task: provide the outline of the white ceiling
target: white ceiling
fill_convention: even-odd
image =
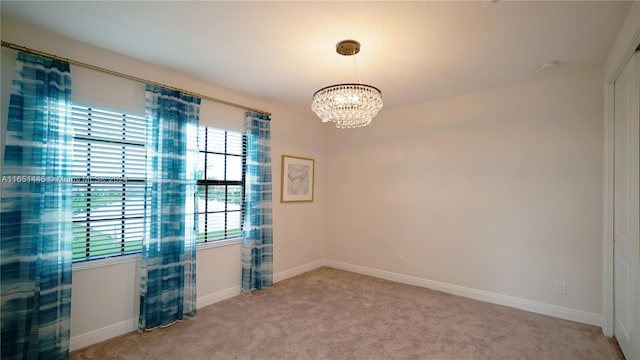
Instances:
[[[57,34],[189,74],[203,80],[248,94],[310,111],[311,95],[319,88],[336,83],[360,81],[380,88],[387,108],[496,87],[589,68],[603,64],[630,6],[630,2],[535,2],[478,1],[472,2],[239,2],[160,2],[107,2],[11,1],[2,0],[1,6],[2,15],[32,24]],[[342,39],[356,39],[362,43],[361,53],[353,57],[342,57],[335,52],[335,44]],[[558,66],[542,71],[539,65],[558,60]]]

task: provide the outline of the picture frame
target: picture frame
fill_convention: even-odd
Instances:
[[[312,202],[314,198],[314,186],[315,164],[314,159],[288,155],[282,155],[281,170],[281,203],[292,202]]]

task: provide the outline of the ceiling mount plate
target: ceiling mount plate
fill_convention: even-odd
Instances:
[[[336,44],[336,52],[340,54],[345,56],[349,56],[357,54],[360,50],[360,44],[358,41],[352,40],[343,40]]]

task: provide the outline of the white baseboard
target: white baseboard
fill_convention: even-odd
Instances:
[[[69,345],[70,351],[72,351],[86,347],[109,339],[138,329],[138,318],[133,318],[95,330],[72,337]]]
[[[330,260],[325,260],[324,264],[330,267],[380,278],[406,284],[423,287],[490,303],[507,306],[523,310],[577,322],[601,327],[603,322],[603,318],[601,314],[592,313],[583,311],[506,295],[435,281],[376,269],[362,266],[356,265]]]
[[[239,285],[231,288],[225,289],[197,298],[197,305],[196,305],[198,309],[218,302],[224,300],[228,299],[235,296],[240,295],[241,286]]]
[[[129,332],[137,330],[138,326],[138,317],[127,320],[85,333],[75,336],[70,339],[70,351],[77,350],[109,339]],[[241,285],[225,289],[197,298],[197,309],[201,308],[235,296],[240,295]],[[319,260],[275,274],[274,275],[274,282],[282,281],[286,279],[320,267],[324,265],[324,260]]]
[[[138,329],[138,317],[127,320],[98,329],[82,334],[75,336],[70,339],[70,351],[74,351],[109,339]],[[231,288],[226,289],[210,294],[198,298],[196,305],[198,309],[212,304],[235,296],[240,294],[240,286],[236,286]]]
[[[573,321],[601,327],[603,322],[602,315],[529,300],[441,282],[376,269],[367,267],[330,260],[322,259],[274,274],[274,282],[278,282],[321,267],[326,266],[380,278],[406,284],[423,287],[490,303],[507,306],[523,310]],[[70,339],[70,351],[74,351],[123,334],[136,330],[138,319],[134,318],[75,336]],[[240,294],[240,285],[197,298],[197,308],[201,308],[235,296]]]
[[[274,274],[274,283],[293,277],[308,271],[314,270],[325,265],[326,260],[317,260],[310,263],[305,264],[285,271]]]

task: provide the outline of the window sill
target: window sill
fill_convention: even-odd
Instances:
[[[240,237],[236,237],[238,238],[233,238],[204,243],[202,243],[197,246],[197,250],[205,250],[207,249],[227,246],[238,244],[241,244],[242,240]]]
[[[134,254],[118,256],[101,259],[92,260],[76,262],[71,265],[74,272],[120,264],[130,262],[136,262],[140,260],[140,253]],[[234,238],[199,244],[197,246],[197,251],[239,244],[243,241],[239,237],[238,238]]]
[[[102,259],[90,260],[82,261],[73,263],[73,271],[79,271],[102,267],[115,265],[129,262],[140,261],[140,255],[138,252],[137,254],[133,254],[121,256],[116,256]]]

